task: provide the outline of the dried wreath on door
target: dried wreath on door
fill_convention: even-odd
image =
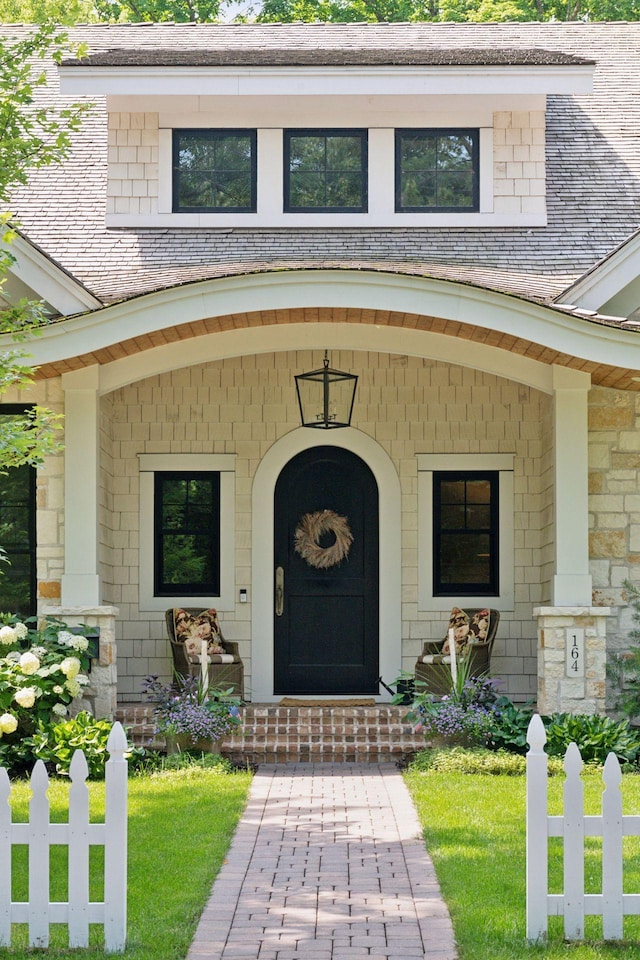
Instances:
[[[340,515],[331,510],[323,510],[304,515],[299,521],[294,533],[294,541],[295,551],[311,566],[317,569],[328,569],[341,563],[348,555],[353,539],[348,523],[348,518]],[[320,539],[323,534],[332,534],[335,538],[334,543],[324,547],[320,545]]]

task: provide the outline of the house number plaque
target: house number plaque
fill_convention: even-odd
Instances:
[[[566,635],[566,676],[570,678],[584,678],[584,628],[568,628]]]

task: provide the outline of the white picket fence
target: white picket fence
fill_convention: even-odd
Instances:
[[[49,819],[48,776],[43,761],[36,761],[30,783],[32,792],[28,823],[13,823],[8,803],[11,789],[7,771],[0,767],[0,946],[11,946],[11,923],[28,924],[30,946],[43,948],[49,945],[49,924],[54,923],[68,924],[69,947],[88,947],[89,924],[104,925],[105,949],[110,952],[124,952],[126,939],[127,905],[127,782],[126,737],[120,722],[112,726],[107,745],[110,757],[106,764],[105,823],[92,823],[89,818],[88,771],[86,759],[82,751],[76,751],[71,762],[68,823],[51,823]],[[68,849],[68,902],[50,902],[49,854],[51,845],[66,845]],[[12,847],[17,844],[28,844],[29,893],[27,901],[13,901],[11,885]],[[104,901],[91,902],[89,898],[89,849],[95,845],[104,846]]]
[[[543,941],[547,938],[548,915],[564,916],[564,936],[568,941],[584,938],[584,919],[586,915],[602,915],[602,935],[605,940],[621,939],[623,935],[623,915],[640,915],[640,894],[623,894],[622,836],[640,836],[640,816],[623,815],[620,785],[622,776],[618,760],[612,753],[607,757],[603,772],[604,789],[601,815],[584,815],[584,785],[580,777],[583,762],[575,742],[569,745],[564,762],[565,778],[563,798],[563,815],[548,816],[547,787],[547,756],[544,750],[546,734],[540,715],[535,714],[530,722],[527,737],[530,749],[527,755],[526,865],[526,916],[527,938],[530,942]],[[602,837],[602,893],[587,894],[584,890],[585,837]],[[563,894],[548,894],[548,837],[563,837]]]

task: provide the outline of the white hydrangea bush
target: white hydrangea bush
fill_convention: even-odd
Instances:
[[[89,680],[85,672],[89,665],[87,637],[81,633],[72,633],[64,623],[49,621],[31,626],[6,615],[0,629],[0,764],[3,755],[10,746],[14,749],[36,730],[41,723],[58,722],[68,715],[69,707],[73,700],[80,697]]]

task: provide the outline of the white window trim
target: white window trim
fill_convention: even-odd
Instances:
[[[514,454],[418,454],[418,610],[430,611],[450,609],[453,604],[462,606],[475,607],[489,606],[502,611],[514,610],[515,591],[514,574],[515,553],[514,548]],[[499,471],[499,596],[477,596],[433,597],[433,473],[442,471]]]
[[[161,127],[159,131],[158,196],[158,214],[142,216],[112,214],[107,216],[107,225],[134,226],[229,227],[344,227],[509,226],[544,225],[547,216],[523,214],[494,214],[494,168],[493,127],[478,123],[455,123],[456,128],[464,126],[479,130],[479,208],[477,212],[404,213],[395,211],[395,127],[368,127],[368,211],[363,213],[283,213],[283,128],[257,128],[257,208],[255,213],[172,213],[172,128]],[[204,116],[198,127],[224,129],[227,124],[213,122]],[[429,123],[416,124],[406,123],[401,127],[429,128]]]
[[[170,606],[213,607],[224,612],[235,609],[235,454],[140,454],[139,458],[140,486],[140,610],[146,612],[164,611]],[[192,596],[158,597],[154,595],[154,473],[169,471],[199,471],[220,473],[220,596]]]

